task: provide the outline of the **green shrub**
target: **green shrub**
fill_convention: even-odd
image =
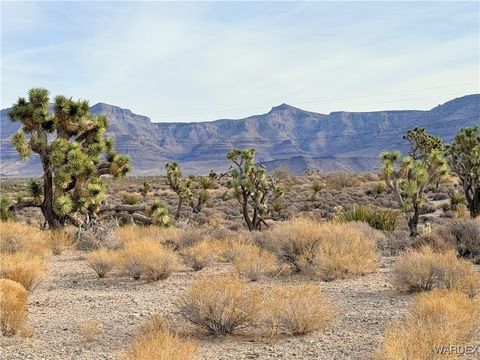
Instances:
[[[388,231],[394,231],[398,217],[399,216],[398,212],[387,210],[378,210],[365,206],[359,206],[349,210],[347,210],[337,215],[336,219],[341,222],[346,222],[357,221],[364,222],[368,224],[372,227],[379,230]]]

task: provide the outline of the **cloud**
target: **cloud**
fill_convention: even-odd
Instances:
[[[478,92],[478,19],[473,11],[479,4],[411,3],[383,4],[375,3],[164,3],[140,2],[136,3],[51,3],[34,11],[24,25],[2,25],[2,41],[7,43],[6,50],[2,47],[2,107],[7,106],[30,87],[42,85],[57,93],[115,104],[149,116],[156,121],[189,121],[242,116],[267,111],[271,106],[284,102],[321,112],[340,110],[376,110],[384,108],[427,108],[436,103],[467,93]],[[14,17],[23,9],[11,8],[5,12],[1,13]],[[19,40],[22,46],[9,46],[11,42]]]

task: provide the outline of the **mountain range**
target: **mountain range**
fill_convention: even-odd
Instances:
[[[117,150],[121,153],[129,154],[133,160],[134,174],[159,174],[164,172],[164,163],[174,160],[178,161],[185,173],[194,174],[207,173],[210,169],[221,170],[229,166],[224,154],[232,148],[256,148],[257,159],[269,169],[285,167],[296,173],[301,173],[307,168],[316,168],[324,172],[349,171],[376,171],[379,167],[378,155],[381,151],[397,149],[404,151],[409,147],[402,137],[406,131],[415,127],[424,127],[431,133],[439,136],[446,142],[450,142],[460,128],[480,123],[480,93],[457,98],[426,111],[414,110],[364,112],[349,112],[341,111],[324,114],[307,111],[285,104],[273,107],[268,113],[240,119],[223,119],[214,121],[181,123],[177,122],[153,122],[148,117],[136,114],[129,110],[103,103],[92,105],[91,112],[96,115],[103,114],[109,118],[109,133],[115,138]],[[9,140],[20,126],[8,118],[8,108],[1,111],[0,136],[0,176],[31,176],[40,174],[40,163],[35,156],[27,161],[20,161]]]

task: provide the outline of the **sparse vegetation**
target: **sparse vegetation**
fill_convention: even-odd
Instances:
[[[259,290],[254,287],[247,286],[240,278],[232,275],[224,275],[226,276],[208,277],[202,278],[195,282],[179,300],[179,308],[182,316],[193,324],[213,335],[224,335],[231,334],[241,329],[248,328],[254,324],[261,309],[261,294]]]
[[[7,279],[0,279],[0,322],[2,335],[10,336],[11,335],[15,335],[18,331],[22,329],[27,318],[27,309],[28,291],[19,283],[15,281]]]
[[[213,248],[215,244],[210,240],[203,240],[191,246],[184,249],[182,253],[184,260],[188,266],[194,269],[192,270],[198,271],[210,265],[214,261],[216,257],[216,253]]]
[[[275,255],[268,251],[260,248],[254,245],[250,245],[245,247],[233,260],[233,264],[238,273],[246,277],[252,281],[258,281],[262,275],[270,274],[278,269],[277,259]]]
[[[5,279],[9,279],[17,282],[24,286],[29,291],[33,290],[43,281],[47,267],[46,261],[40,256],[30,254],[21,252],[17,252],[13,254],[4,254],[0,255],[0,278]]]
[[[394,211],[388,210],[379,210],[375,209],[365,206],[359,206],[349,210],[344,211],[337,215],[336,219],[341,222],[359,221],[364,222],[368,224],[372,227],[379,230],[388,231],[394,231],[399,215],[399,213]]]
[[[438,353],[439,347],[452,345],[459,346],[471,344],[480,326],[480,307],[477,301],[470,299],[462,293],[436,289],[428,293],[423,293],[417,296],[414,303],[405,319],[395,321],[386,329],[383,344],[376,354],[374,358],[380,360],[416,359],[420,360],[435,359],[443,356]]]
[[[89,265],[97,274],[101,278],[105,277],[114,267],[118,262],[118,254],[116,251],[104,248],[100,248],[91,252],[87,255],[86,259]]]

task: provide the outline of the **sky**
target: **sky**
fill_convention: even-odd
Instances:
[[[60,94],[89,100],[91,104],[103,102],[130,109],[155,121],[202,121],[223,118],[240,118],[269,111],[271,107],[285,103],[307,110],[323,113],[335,111],[369,111],[393,109],[428,109],[456,97],[480,92],[479,51],[480,2],[470,2],[248,2],[102,2],[26,2],[1,0],[1,108],[9,107],[30,88],[38,86],[48,88],[52,95]]]

